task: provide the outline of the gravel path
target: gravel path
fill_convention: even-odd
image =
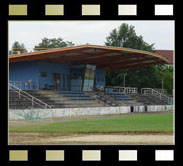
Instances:
[[[77,134],[69,135],[48,134],[45,133],[43,134],[35,133],[11,133],[10,131],[9,138],[9,143],[10,145],[15,144],[24,144],[24,145],[28,144],[32,145],[41,144],[59,144],[57,145],[66,144],[93,144],[102,145],[106,144],[110,145],[131,144],[148,145],[150,144],[155,145],[159,144],[164,145],[168,144],[169,145],[174,143],[174,139],[173,135],[150,134],[140,134],[142,135],[136,134],[131,135],[123,134],[91,134],[85,135],[87,134],[83,134],[75,135]]]

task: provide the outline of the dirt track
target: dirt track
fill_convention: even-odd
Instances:
[[[89,135],[84,134],[74,135],[69,135],[65,136],[56,134],[48,134],[28,133],[10,133],[9,138],[9,143],[10,145],[15,144],[28,144],[32,145],[39,144],[56,144],[60,145],[65,144],[95,144],[102,145],[107,144],[112,145],[117,144],[115,145],[126,144],[141,144],[139,145],[146,144],[159,144],[164,145],[168,144],[169,145],[175,143],[173,142],[174,138],[173,135],[164,135],[158,134],[154,135],[150,134],[144,135],[138,135],[112,134],[93,134]]]

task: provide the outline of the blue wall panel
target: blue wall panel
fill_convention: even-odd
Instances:
[[[20,82],[22,82],[20,83],[22,84],[18,83],[15,85],[19,87],[19,88],[26,89],[31,89],[34,88],[32,89],[36,88],[34,87],[31,88],[28,84],[28,83],[31,79],[32,82],[38,82],[38,69],[37,62],[18,62],[16,63],[10,63],[9,66],[9,81]]]
[[[96,86],[105,86],[105,76],[106,72],[104,70],[97,68],[96,71],[96,76],[95,74],[96,80]]]
[[[39,65],[38,70],[39,76],[38,76],[41,88],[44,88],[45,86],[45,84],[52,85],[52,73],[59,73],[61,76],[61,90],[63,87],[63,73],[65,76],[65,89],[69,88],[66,86],[68,85],[67,82],[67,75],[70,74],[70,70],[68,65],[64,64],[58,64],[50,63],[42,62],[38,62],[38,67]],[[40,73],[42,72],[46,72],[47,73],[47,77],[41,77]]]
[[[37,67],[37,63],[33,62],[19,62],[15,63],[11,63],[9,66],[10,66],[9,75],[10,82],[11,81],[27,81],[31,80],[34,81],[38,81],[37,72],[38,71]]]
[[[28,62],[24,62],[10,63],[9,66],[9,81],[14,81],[27,82],[30,80],[33,82],[39,83],[39,87],[41,88],[45,88],[46,83],[48,86],[53,85],[52,82],[52,73],[59,73],[61,77],[61,90],[63,87],[63,73],[65,76],[65,89],[69,89],[68,84],[67,75],[70,75],[70,69],[69,65],[65,64],[58,64],[43,62],[36,62],[30,61]],[[101,69],[96,69],[96,75],[95,73],[96,79],[96,86],[105,86],[105,71]],[[47,74],[47,76],[45,77],[41,77],[41,72],[46,72]],[[78,84],[72,81],[71,82],[71,86],[77,86]],[[74,83],[75,85],[72,84]]]
[[[65,87],[67,90],[67,74],[70,74],[70,71],[68,65],[62,64],[56,64],[44,62],[19,62],[17,63],[10,63],[9,66],[9,81],[14,81],[27,82],[30,80],[32,80],[32,82],[36,82],[39,83],[40,88],[45,88],[45,85],[52,85],[52,73],[59,73],[61,77],[61,88],[63,88],[63,83],[62,78],[64,73],[65,75]],[[41,72],[45,72],[47,73],[47,77],[41,77]]]

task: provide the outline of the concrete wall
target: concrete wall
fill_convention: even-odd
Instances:
[[[96,115],[115,114],[120,114],[131,113],[131,107],[129,106],[122,106],[120,107],[103,107],[83,108],[70,108],[56,109],[48,110],[50,109],[45,110],[43,109],[23,110],[9,110],[9,119],[12,120],[17,120],[24,119],[31,120],[43,118],[62,117],[71,116],[75,116],[92,115]],[[152,112],[167,111],[171,111],[173,110],[173,106],[171,105],[160,105],[156,106],[147,106],[145,109],[145,106],[134,106],[134,111],[132,112],[141,113],[145,112],[145,110],[147,110],[146,112]]]
[[[134,106],[134,112],[152,112],[167,111],[172,111],[173,109],[173,105],[151,105],[147,106]]]
[[[130,107],[126,106],[128,107],[101,107],[85,108],[73,108],[59,109],[55,109],[53,110],[55,118],[56,117],[73,116],[92,115],[98,115],[113,114],[117,114],[130,113]]]
[[[72,108],[54,109],[44,109],[20,110],[9,110],[9,120],[23,120],[21,119],[31,120],[45,118],[60,117],[73,116],[92,115],[98,115],[113,114],[117,114],[130,113],[130,107],[94,107],[92,108]]]
[[[158,112],[162,110],[165,111],[169,111],[173,110],[173,105],[159,105],[155,106],[147,106],[147,111],[150,112]]]
[[[48,109],[30,109],[20,110],[16,109],[18,110],[13,110],[9,109],[8,114],[8,119],[11,120],[29,120],[42,119],[49,118],[49,119],[53,117],[53,111]]]

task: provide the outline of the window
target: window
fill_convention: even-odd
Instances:
[[[45,72],[41,72],[41,77],[47,77],[47,73]]]

